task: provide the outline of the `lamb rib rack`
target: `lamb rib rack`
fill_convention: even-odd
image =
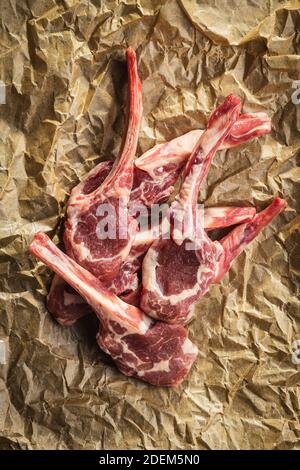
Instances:
[[[141,296],[141,308],[152,317],[171,323],[187,323],[192,317],[196,303],[202,295],[206,293],[211,284],[221,279],[230,266],[233,260],[241,251],[261,230],[268,223],[286,207],[286,203],[277,197],[269,207],[257,215],[249,222],[237,227],[227,236],[219,242],[210,240],[205,233],[201,217],[198,217],[197,198],[200,185],[209,168],[211,160],[217,147],[227,131],[240,105],[238,99],[231,95],[225,101],[213,114],[209,122],[208,130],[201,136],[189,160],[185,170],[181,189],[171,208],[170,214],[173,226],[172,238],[168,240],[161,239],[154,243],[148,251],[143,262],[143,288]],[[182,225],[187,229],[182,231]]]
[[[98,343],[101,349],[111,356],[120,371],[129,376],[133,376],[155,385],[174,386],[182,382],[188,373],[198,353],[197,347],[187,338],[187,332],[182,325],[171,325],[161,322],[156,322],[149,318],[139,309],[124,302],[104,287],[98,279],[85,269],[80,266],[56,247],[45,233],[37,233],[29,248],[33,254],[54,271],[78,292],[89,304],[99,319],[101,324],[97,337]]]
[[[142,110],[141,87],[138,75],[135,52],[131,48],[127,48],[127,58],[129,81],[129,106],[126,132],[118,158],[111,171],[102,184],[93,191],[87,194],[80,193],[72,198],[68,204],[64,238],[65,246],[68,254],[82,266],[86,268],[108,286],[118,273],[122,263],[127,257],[130,251],[135,232],[137,228],[135,221],[128,213],[128,204],[133,181],[133,162],[135,155]],[[103,239],[99,234],[98,228],[108,211],[112,212],[115,221],[116,237]]]

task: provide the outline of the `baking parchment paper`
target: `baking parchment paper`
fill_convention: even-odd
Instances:
[[[247,0],[92,1],[58,0],[0,0],[0,78],[6,86],[6,104],[0,104],[0,345],[0,449],[300,449],[300,367],[296,339],[300,340],[300,311],[299,288],[300,262],[300,196],[299,191],[300,107],[295,80],[300,80],[300,2]],[[266,111],[272,117],[273,133],[233,150],[218,152],[200,196],[207,206],[224,205],[253,205],[260,211],[277,194],[287,199],[289,206],[237,260],[220,285],[214,285],[199,304],[198,316],[189,327],[190,335],[199,346],[200,355],[187,380],[175,389],[156,388],[121,375],[95,344],[96,319],[89,317],[68,328],[57,325],[45,308],[45,299],[53,274],[28,254],[27,248],[36,230],[46,231],[57,243],[60,239],[66,201],[72,187],[100,160],[117,156],[124,120],[123,106],[126,87],[125,48],[130,45],[137,50],[139,73],[143,82],[144,115],[139,139],[138,156],[157,142],[165,141],[194,128],[203,127],[216,102],[229,93],[235,93],[243,98],[245,112]]]

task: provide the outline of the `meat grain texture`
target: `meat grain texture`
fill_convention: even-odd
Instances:
[[[255,5],[251,2],[197,2],[197,8],[192,0],[148,2],[126,8],[126,1],[113,8],[111,2],[83,1],[76,5],[46,0],[15,7],[11,1],[2,12],[3,36],[0,77],[6,84],[6,105],[0,104],[1,165],[0,238],[1,257],[0,338],[6,346],[6,364],[0,366],[0,448],[68,449],[161,448],[184,449],[299,449],[299,386],[299,366],[292,361],[292,344],[300,337],[298,288],[299,284],[299,175],[297,161],[300,149],[299,134],[299,105],[292,99],[299,61],[299,2],[277,2]],[[188,328],[201,353],[184,387],[159,390],[121,375],[95,343],[93,319],[84,318],[68,329],[56,324],[47,312],[44,301],[52,276],[47,269],[28,258],[27,247],[36,231],[47,231],[58,241],[64,211],[71,189],[105,156],[116,158],[121,140],[126,71],[119,59],[128,45],[137,50],[139,72],[143,81],[144,115],[137,152],[139,156],[157,143],[164,142],[194,129],[204,128],[218,98],[234,92],[244,101],[243,112],[267,112],[272,118],[272,135],[216,155],[200,195],[208,207],[252,204],[259,212],[278,194],[288,201],[289,206],[238,259],[220,284],[213,286],[199,304],[197,318]]]

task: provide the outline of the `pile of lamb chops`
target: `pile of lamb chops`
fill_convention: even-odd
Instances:
[[[141,84],[138,75],[135,51],[128,47],[127,56],[129,83],[129,102],[126,130],[119,154],[114,164],[109,161],[101,162],[73,189],[68,203],[64,234],[65,254],[44,233],[38,232],[28,249],[56,273],[48,297],[48,308],[61,325],[70,325],[87,313],[94,312],[100,323],[97,341],[101,349],[111,356],[120,371],[129,376],[133,376],[155,385],[176,386],[185,378],[197,356],[197,348],[188,337],[185,325],[192,319],[197,301],[208,291],[210,285],[221,280],[234,260],[268,223],[286,207],[286,202],[276,197],[268,207],[259,213],[248,207],[222,207],[201,209],[197,203],[200,186],[208,171],[213,158],[218,149],[231,148],[272,130],[270,120],[265,113],[241,114],[241,100],[233,95],[228,96],[211,115],[205,130],[194,130],[163,144],[157,145],[139,158],[135,159],[142,109]],[[137,223],[142,210],[150,211],[154,205],[168,200],[174,191],[174,184],[180,176],[181,180],[179,191],[169,206],[166,219],[154,227]],[[102,207],[113,209],[115,216],[116,236],[112,238],[99,237],[99,224],[104,216]],[[214,242],[207,234],[211,229],[235,226],[226,236]],[[166,225],[169,231],[166,237]]]

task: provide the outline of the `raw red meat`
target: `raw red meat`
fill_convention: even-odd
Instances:
[[[88,314],[92,313],[92,309],[78,293],[61,278],[55,274],[52,281],[50,290],[47,299],[47,305],[48,309],[52,314],[53,316],[61,325],[66,326],[72,325],[75,321]]]
[[[212,158],[229,133],[240,112],[241,103],[238,97],[230,95],[225,100],[213,113],[209,119],[208,126],[196,144],[184,170],[183,181],[179,193],[171,207],[169,216],[172,226],[172,237],[168,239],[161,238],[153,243],[146,255],[143,262],[143,288],[141,300],[141,307],[154,318],[159,318],[169,322],[186,322],[191,318],[196,300],[207,291],[214,278],[217,263],[222,251],[220,244],[212,242],[204,231],[203,223],[199,214],[197,202],[200,185],[208,171]]]
[[[133,187],[128,205],[129,212],[133,212],[142,202],[149,206],[154,202],[159,202],[172,192],[174,184],[196,141],[203,132],[202,130],[196,130],[188,133],[165,144],[160,144],[147,152],[135,162]],[[128,301],[137,305],[141,289],[137,273],[140,269],[143,256],[153,240],[153,233],[148,231],[136,234],[136,238],[132,239],[132,247],[118,274],[111,281],[105,277],[104,281],[112,291]],[[55,277],[48,298],[48,307],[51,312],[61,324],[68,325],[73,323],[79,318],[90,311],[78,294],[61,280],[59,282]],[[74,218],[75,223],[86,196],[94,192],[101,186],[112,169],[113,163],[108,160],[97,165],[87,176],[83,181],[72,190],[68,206],[68,211],[71,215],[68,219],[65,238],[69,255],[73,255],[71,243],[68,243],[70,231],[68,227],[74,228]],[[266,113],[241,114],[223,145],[224,148],[229,148],[270,131],[270,121]],[[222,227],[245,221],[252,216],[254,209],[248,208],[213,208],[205,211],[206,229]],[[81,245],[79,246],[79,255],[82,251]],[[74,216],[74,206],[77,210]],[[77,308],[72,310],[72,304]]]
[[[286,203],[278,198],[264,211],[254,217],[251,221],[236,228],[220,242],[210,240],[204,231],[203,222],[197,209],[197,198],[200,185],[209,168],[213,156],[218,146],[232,125],[232,121],[236,118],[240,105],[239,99],[230,95],[225,101],[212,115],[207,129],[200,138],[188,162],[185,170],[181,189],[171,208],[170,214],[173,229],[172,238],[167,240],[161,238],[150,247],[143,261],[143,288],[141,298],[141,308],[151,316],[170,323],[185,323],[189,321],[193,314],[196,301],[207,292],[210,285],[222,278],[233,260],[248,243],[258,234],[261,229],[286,207]]]
[[[142,232],[138,232],[135,238],[133,246],[127,259],[122,268],[122,276],[117,276],[115,282],[112,282],[110,290],[117,294],[127,303],[134,305],[139,305],[141,290],[141,284],[139,280],[139,273],[144,255],[151,245],[157,236],[155,229],[149,229]],[[59,323],[63,325],[68,326],[74,323],[80,318],[85,315],[91,313],[91,310],[82,298],[64,281],[55,274],[48,297],[48,309]],[[255,209],[250,207],[217,207],[204,209],[204,226],[206,231],[218,228],[222,228],[248,221],[252,219],[256,213]],[[124,280],[128,278],[127,290]],[[123,285],[118,284],[120,278]],[[123,294],[118,293],[123,292]]]
[[[235,227],[231,232],[219,241],[223,249],[222,254],[218,262],[217,269],[215,274],[214,283],[219,282],[230,268],[233,261],[244,249],[249,243],[253,241],[263,228],[267,225],[287,207],[287,202],[277,197],[272,202],[267,208],[255,215],[251,221]]]
[[[193,130],[166,143],[157,145],[145,153],[135,161],[135,166],[133,188],[131,195],[131,207],[135,202],[135,205],[142,204],[149,206],[167,199],[173,192],[173,187],[192,152],[194,147],[204,131],[202,130]],[[271,123],[270,119],[266,113],[260,113],[255,113],[241,114],[223,143],[220,145],[219,149],[227,148],[231,148],[246,142],[258,136],[271,133]]]
[[[176,181],[189,155],[203,132],[202,130],[196,130],[182,136],[162,145],[158,145],[135,161],[135,166],[133,187],[130,198],[129,210],[135,218],[140,206],[144,209],[168,198],[173,191],[173,185]],[[230,148],[245,142],[257,136],[271,132],[271,123],[269,117],[264,113],[250,113],[239,115],[238,120],[234,123],[230,132],[220,146],[220,148]],[[128,291],[137,292],[138,277],[137,273],[141,266],[142,258],[150,245],[151,241],[141,247],[134,243],[127,259],[123,264],[118,277],[110,287],[116,293]],[[246,208],[241,210],[236,207],[236,212],[232,209],[224,209],[225,214],[219,216],[219,225],[215,224],[213,228],[222,227],[245,221],[249,215]],[[244,210],[246,219],[241,218]],[[215,222],[218,217],[215,210]]]
[[[144,255],[152,244],[155,239],[159,238],[159,234],[162,229],[161,225],[157,225],[149,229],[144,229],[137,232],[130,252],[127,258],[121,267],[119,275],[115,277],[114,281],[110,284],[110,288],[114,293],[129,296],[135,304],[138,302],[138,297],[140,293],[139,272],[141,268]],[[251,220],[257,211],[253,208],[245,207],[222,207],[218,208],[210,208],[204,210],[204,227],[207,231],[219,228],[223,228],[243,222]]]
[[[133,187],[128,204],[129,213],[134,217],[138,211],[140,205],[150,206],[155,202],[160,202],[173,192],[173,185],[178,177],[187,158],[190,154],[197,138],[202,135],[203,130],[196,130],[183,135],[167,143],[156,146],[147,152],[135,162]],[[111,279],[100,277],[111,290],[118,295],[124,295],[136,303],[139,290],[139,285],[137,272],[141,266],[142,257],[151,243],[153,238],[148,240],[141,251],[140,241],[136,243],[133,237],[131,250],[121,267],[118,274]],[[72,190],[67,211],[72,216],[68,218],[65,238],[69,256],[73,255],[72,250],[67,241],[69,236],[68,226],[74,227],[74,218],[76,225],[77,214],[74,215],[74,207],[81,209],[82,203],[85,199],[84,196],[90,194],[102,185],[112,168],[112,162],[106,161],[97,165],[87,176],[83,181]],[[271,127],[269,117],[264,113],[250,113],[241,115],[221,148],[230,148],[247,141],[257,136],[270,132]],[[215,212],[215,223],[212,228],[222,227],[248,220],[249,208],[240,209],[222,208],[223,214],[218,215],[219,208]],[[52,309],[50,301],[50,311],[58,315],[57,319],[65,324],[65,314],[61,307]],[[68,303],[66,311],[69,325],[71,307]],[[49,299],[51,300],[56,290],[52,288]],[[59,294],[61,296],[61,283],[59,283]],[[60,297],[58,304],[63,307]],[[79,246],[79,255],[82,251],[81,245]],[[81,258],[75,257],[79,263]],[[77,296],[74,292],[74,302]],[[87,232],[88,227],[84,227]],[[68,301],[70,297],[68,292]]]
[[[135,161],[134,176],[134,183],[129,202],[129,211],[133,215],[141,204],[150,207],[155,202],[160,202],[173,191],[173,186],[182,168],[195,143],[195,136],[202,136],[203,130],[196,130],[182,136],[162,145],[157,146]],[[221,148],[230,148],[270,131],[270,120],[264,112],[240,115],[225,143]],[[245,221],[254,214],[254,209],[244,208],[225,208],[212,208],[206,211],[205,217],[206,229],[211,230],[216,228],[225,227]],[[106,161],[98,164],[86,177],[83,181],[72,190],[69,202],[71,206],[83,194],[89,194],[102,184],[111,169],[112,163]],[[115,279],[109,286],[115,294],[119,294],[127,290],[136,283],[135,278],[130,275],[129,270],[125,268],[120,270],[120,280]],[[136,245],[138,245],[138,255],[143,254],[154,238],[149,238],[144,250],[140,252],[140,239],[145,235],[137,233],[138,240],[134,239],[131,252],[125,262],[127,266],[136,260]],[[163,178],[160,169],[165,169]],[[145,185],[149,188],[145,192]],[[124,277],[124,272],[129,274]]]
[[[80,318],[93,312],[90,307],[80,295],[60,277],[54,274],[47,300],[47,307],[54,317],[61,325],[68,326],[72,324]],[[112,168],[112,161],[105,161],[95,167],[82,182],[73,188],[71,198],[78,198],[82,195],[86,195],[97,189],[105,180]]]
[[[70,199],[67,210],[67,220],[65,226],[64,240],[67,253],[81,265],[90,271],[105,284],[109,285],[119,272],[121,264],[128,257],[137,227],[135,220],[128,214],[128,204],[133,181],[133,162],[135,155],[142,110],[141,87],[137,71],[135,52],[130,47],[127,51],[127,57],[129,81],[129,107],[126,133],[124,138],[119,157],[108,176],[101,185],[91,192],[84,194],[80,191]],[[107,215],[107,211],[112,211],[117,236],[103,239],[98,228]]]
[[[129,376],[133,376],[155,385],[174,386],[182,382],[188,373],[198,353],[197,347],[187,338],[187,332],[182,325],[171,325],[161,322],[155,322],[148,317],[139,309],[124,302],[104,287],[98,279],[58,249],[44,233],[37,233],[29,248],[32,253],[54,271],[77,291],[89,304],[99,319],[101,324],[97,337],[98,344],[106,353],[110,355],[121,372]]]
[[[156,147],[142,156],[136,162],[141,161],[141,170],[135,166],[134,174],[139,176],[134,178],[135,184],[140,183],[141,187],[132,188],[129,210],[144,202],[150,207],[155,192],[155,200],[159,201],[163,199],[167,191],[171,192],[174,182],[191,150],[191,146],[195,144],[195,136],[201,136],[203,132],[197,130],[174,139],[168,143]],[[109,285],[112,291],[123,298],[127,302],[138,306],[141,290],[137,272],[140,268],[143,256],[155,238],[153,232],[149,231],[137,232],[130,252],[119,273]],[[55,275],[48,297],[48,309],[61,325],[70,325],[86,314],[90,313],[90,308],[79,295],[62,280],[58,280]],[[241,115],[229,137],[226,138],[226,148],[247,140],[257,135],[268,132],[269,128],[269,117],[263,113]],[[255,213],[255,209],[247,208],[222,207],[205,209],[204,221],[206,230],[225,227],[250,220]],[[113,161],[105,161],[100,163],[88,173],[83,181],[73,188],[69,202],[71,206],[98,188],[109,174],[113,165]],[[163,179],[159,176],[156,182],[151,175],[155,175],[161,164],[165,171],[169,170],[168,161],[173,160],[171,166],[174,166],[176,151],[177,153],[177,170],[173,171]],[[147,185],[151,197],[147,200],[144,183]],[[171,185],[169,188],[165,187],[167,183]],[[139,200],[139,194],[144,196]],[[247,129],[244,127],[247,122]]]
[[[241,252],[260,232],[268,223],[287,207],[287,203],[279,198],[275,198],[273,202],[263,211],[259,213],[249,222],[236,227],[224,239],[214,242],[210,241],[203,244],[205,251],[202,256],[195,251],[185,249],[185,244],[178,246],[173,242],[169,243],[163,240],[153,245],[148,251],[143,262],[143,287],[141,295],[141,308],[148,313],[151,317],[172,323],[177,322],[186,323],[191,319],[194,312],[195,303],[206,293],[210,285],[221,280],[230,267],[233,261]]]
[[[132,190],[130,196],[129,207],[132,212],[137,206],[144,205],[150,208],[152,204],[162,202],[173,193],[173,187],[198,140],[204,132],[203,130],[193,130],[166,143],[156,145],[134,161],[134,177]],[[230,133],[220,147],[220,149],[225,149],[232,148],[248,141],[260,135],[268,134],[271,130],[271,123],[270,119],[266,113],[253,113],[241,114],[238,119],[234,124]],[[105,161],[100,163],[86,175],[83,181],[74,188],[71,193],[69,203],[70,205],[74,199],[75,203],[79,195],[85,195],[89,194],[95,190],[102,184],[109,173],[113,165],[113,161]]]

